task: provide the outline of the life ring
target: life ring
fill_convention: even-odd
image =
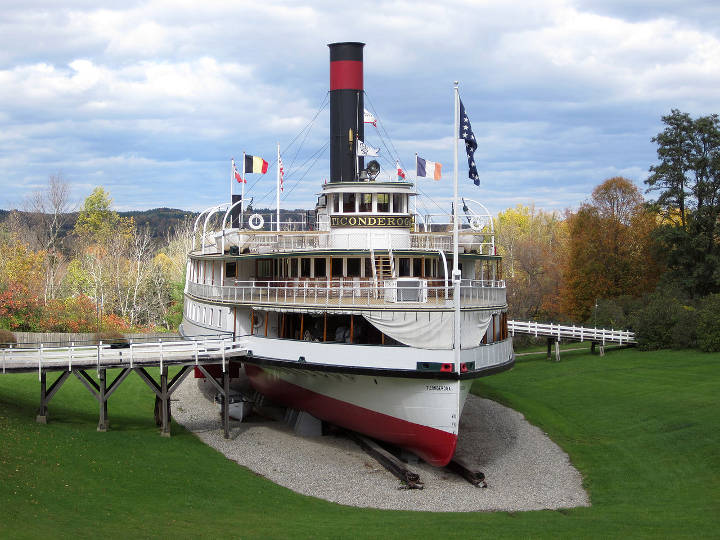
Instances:
[[[482,229],[484,225],[482,217],[478,216],[473,216],[470,220],[470,226],[472,230],[478,231]]]
[[[256,230],[261,229],[264,224],[264,218],[259,214],[253,214],[248,218],[248,223],[251,229]]]

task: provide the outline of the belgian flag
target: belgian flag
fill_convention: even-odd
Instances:
[[[245,173],[256,173],[265,174],[268,169],[268,162],[260,157],[245,154]]]

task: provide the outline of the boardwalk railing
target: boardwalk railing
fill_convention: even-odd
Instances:
[[[222,362],[224,367],[226,357],[239,355],[245,353],[244,343],[230,339],[209,338],[195,341],[183,340],[148,343],[134,343],[124,347],[102,344],[91,346],[47,347],[41,344],[38,348],[6,348],[0,350],[0,364],[2,373],[13,371],[29,371],[37,369],[40,375],[44,369],[55,371],[92,368],[126,367],[131,368],[150,365],[158,365],[162,371],[164,364]]]
[[[563,339],[586,341],[591,341],[601,343],[636,344],[634,332],[621,330],[593,328],[540,323],[531,321],[522,321],[508,320],[508,330],[513,336],[517,333],[530,335],[538,337],[548,337],[555,338],[559,341]]]

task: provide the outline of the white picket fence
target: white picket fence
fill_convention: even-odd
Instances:
[[[635,336],[633,332],[625,330],[620,330],[582,327],[578,326],[563,326],[563,325],[540,323],[532,321],[522,321],[508,320],[508,329],[513,337],[516,333],[531,335],[537,337],[548,337],[557,339],[559,341],[564,340],[591,341],[604,344],[607,343],[628,344],[632,344],[636,343]]]

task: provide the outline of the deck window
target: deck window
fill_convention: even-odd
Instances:
[[[340,211],[340,195],[338,194],[333,194],[335,195],[331,195],[332,201],[332,209],[334,213],[339,213]]]
[[[257,264],[257,279],[265,279],[272,278],[272,259],[258,259]]]
[[[310,277],[311,275],[311,265],[310,263],[311,259],[309,258],[301,258],[300,262],[301,268],[301,277]]]
[[[395,193],[397,194],[393,194],[393,210],[391,210],[395,213],[405,213],[405,195]]]
[[[339,277],[343,277],[343,258],[333,258],[331,263],[332,275],[333,278]]]
[[[371,278],[373,275],[372,264],[372,260],[369,258],[364,258],[364,277],[367,278]]]
[[[377,196],[377,212],[390,212],[390,194],[378,193]]]
[[[399,277],[410,277],[410,258],[399,258]]]
[[[421,277],[422,275],[422,259],[420,258],[414,258],[413,261],[413,276],[416,277]]]
[[[314,265],[314,277],[319,278],[326,278],[326,258],[315,258]]]
[[[347,258],[347,277],[360,277],[361,258]]]
[[[342,213],[352,213],[356,212],[356,193],[343,193],[342,196],[343,204]]]
[[[237,263],[235,262],[227,262],[225,266],[225,277],[228,278],[236,278],[237,276]]]

